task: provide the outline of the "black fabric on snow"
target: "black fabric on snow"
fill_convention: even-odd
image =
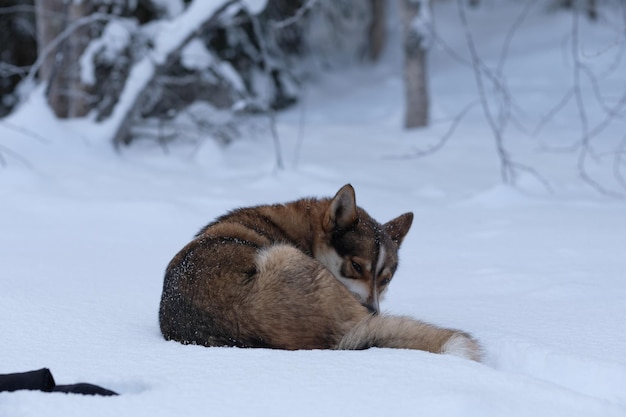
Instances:
[[[21,373],[4,374],[0,374],[0,392],[5,391],[10,392],[20,390],[37,390],[47,392],[58,392],[91,395],[113,396],[118,394],[110,390],[92,384],[82,383],[70,385],[56,385],[55,381],[50,370],[46,368],[43,368],[38,370]]]

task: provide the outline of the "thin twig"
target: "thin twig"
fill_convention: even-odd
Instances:
[[[269,114],[270,129],[272,136],[274,146],[276,161],[276,171],[284,171],[284,164],[282,154],[282,148],[281,148],[279,136],[277,132],[276,125],[276,120],[275,111],[272,109]]]
[[[23,134],[37,140],[42,143],[50,143],[49,139],[46,138],[22,126],[18,126],[6,121],[7,120],[2,120],[0,123],[10,129]]]
[[[433,40],[433,44],[439,46],[443,51],[460,64],[474,70],[477,65],[487,80],[493,84],[494,91],[502,96],[501,100],[504,102],[507,108],[513,107],[518,109],[520,106],[516,104],[513,98],[508,91],[508,89],[502,80],[501,70],[494,72],[481,61],[477,62],[467,59],[459,54],[442,39],[434,29],[435,25],[431,25],[427,28],[430,29],[429,37]],[[502,54],[508,53],[508,45],[503,50]],[[513,34],[515,30],[509,32],[508,36],[512,39]],[[510,117],[511,115],[509,111],[506,115]]]
[[[531,10],[537,2],[537,0],[532,0],[527,2],[521,13],[518,15],[512,25],[509,29],[505,37],[499,59],[496,71],[496,76],[501,77],[503,70],[504,64],[508,55],[512,41],[516,32],[528,16]]]
[[[523,10],[522,14],[518,18],[515,25],[510,31],[502,51],[499,66],[495,73],[486,66],[479,56],[469,25],[465,11],[463,0],[457,0],[457,6],[462,27],[464,31],[479,94],[480,103],[483,109],[483,113],[493,134],[500,163],[501,176],[505,184],[516,185],[518,173],[523,172],[530,174],[544,186],[548,192],[553,193],[552,186],[533,168],[514,161],[504,143],[504,130],[511,117],[511,106],[512,100],[502,77],[502,71],[504,60],[508,52],[509,44],[517,28],[529,12],[532,4]],[[491,82],[501,99],[498,108],[499,114],[496,120],[489,105],[485,84],[485,80]]]
[[[570,88],[557,104],[550,110],[544,115],[535,128],[532,132],[532,135],[535,136],[539,134],[545,125],[553,119],[569,102],[572,98],[574,94],[574,89]]]
[[[0,75],[3,77],[9,77],[13,75],[21,75],[27,73],[30,67],[28,66],[22,66],[22,67],[3,62],[0,62]]]
[[[493,76],[493,81],[497,90],[501,92],[503,103],[499,106],[500,110],[500,122],[502,127],[510,120],[516,121],[511,110],[514,105],[512,98],[505,83],[503,75],[504,66],[513,40],[516,33],[529,15],[537,0],[532,0],[527,2],[525,6],[516,18],[505,36],[497,66]],[[487,70],[487,74],[491,74],[491,70]]]
[[[597,77],[593,72],[588,66],[581,63],[581,69],[583,73],[589,81],[592,88],[592,91],[596,100],[605,113],[609,114],[613,114],[613,109],[606,104],[606,100],[602,96],[600,89],[600,84]]]
[[[432,27],[429,36],[432,38],[434,44],[438,46],[453,59],[462,65],[473,69],[477,64],[481,70],[489,81],[493,82],[496,90],[507,94],[506,89],[501,83],[499,77],[481,61],[479,62],[475,62],[467,59],[458,53],[441,38],[433,28]],[[434,26],[430,24],[429,28]]]
[[[32,164],[25,158],[16,152],[7,147],[3,145],[0,145],[0,167],[4,168],[8,166],[8,159],[3,155],[8,155],[17,160],[30,169],[34,169],[33,168]]]
[[[623,117],[623,113],[626,108],[626,91],[625,91],[615,105],[616,106],[611,107],[606,110],[606,115],[604,119],[591,129],[587,133],[588,140],[590,140],[595,137],[596,137],[614,121],[617,117]]]
[[[0,15],[10,14],[25,13],[34,13],[35,11],[35,7],[31,5],[16,5],[12,6],[2,7],[0,9]]]
[[[307,111],[306,102],[306,89],[302,88],[299,100],[300,106],[300,115],[298,123],[298,132],[296,140],[296,145],[294,151],[293,161],[293,165],[294,169],[297,169],[301,153],[304,137],[306,122],[306,109]]]
[[[302,18],[317,2],[317,0],[307,0],[305,4],[300,7],[293,15],[285,19],[279,21],[275,21],[271,22],[272,26],[276,29],[282,29],[295,23],[302,19]]]
[[[76,20],[72,24],[67,27],[47,45],[40,52],[35,62],[31,67],[24,81],[28,85],[32,83],[37,73],[49,55],[55,52],[57,48],[78,30],[84,26],[91,24],[98,21],[108,21],[119,18],[119,16],[100,13],[95,13]]]
[[[0,144],[0,166],[4,167],[8,166],[8,162],[7,158],[3,154],[3,153],[10,156],[19,161],[27,167],[31,169],[33,168],[32,164],[28,160],[6,146]],[[17,126],[4,120],[3,119],[0,123],[7,128],[15,131],[30,137],[42,143],[49,143],[49,140],[46,138],[21,126]]]
[[[622,169],[625,165],[626,147],[626,136],[624,136],[621,141],[617,148],[614,156],[613,165],[613,172],[615,177],[622,188],[626,189],[626,179],[622,173]]]
[[[615,40],[594,53],[586,53],[582,50],[580,54],[586,58],[596,58],[606,53],[613,48],[618,47],[618,51],[614,59],[605,72],[600,75],[600,79],[608,76],[615,71],[620,69],[619,64],[623,57],[626,50],[626,42],[624,42],[625,33],[624,32],[624,28],[626,28],[626,2],[618,0],[617,5],[620,9],[622,17],[621,23],[616,25],[614,28],[617,33]],[[605,24],[610,23],[603,19]]]
[[[579,14],[573,9],[572,14],[571,52],[574,65],[573,66],[574,87],[573,92],[578,113],[580,119],[582,135],[580,142],[580,148],[577,162],[577,166],[579,175],[584,182],[600,193],[608,196],[622,198],[623,194],[610,190],[590,175],[587,168],[587,161],[590,157],[597,158],[591,142],[592,136],[590,133],[588,117],[582,92],[581,83],[582,64],[579,57],[580,43],[579,34]],[[598,132],[604,129],[609,124],[601,126],[603,127],[596,126],[595,130]]]
[[[483,109],[483,113],[493,133],[496,144],[496,148],[500,161],[501,174],[503,181],[507,184],[515,184],[515,174],[511,164],[511,159],[509,153],[504,146],[502,134],[502,126],[497,125],[489,106],[483,79],[483,74],[480,67],[477,63],[481,62],[472,36],[469,27],[464,7],[463,0],[457,0],[459,15],[472,61],[474,64],[474,73],[477,86],[479,93],[480,102]]]
[[[263,66],[268,82],[272,79],[271,74],[271,65],[264,36],[262,32],[260,23],[257,15],[251,15],[251,21],[253,30],[258,43]],[[280,141],[276,127],[276,118],[275,111],[272,107],[270,102],[264,103],[269,117],[270,129],[272,136],[274,146],[276,162],[276,169],[280,171],[284,170],[284,165]]]
[[[384,159],[397,160],[402,160],[426,157],[433,154],[442,149],[456,130],[456,129],[464,117],[479,101],[475,100],[464,107],[453,119],[448,129],[444,135],[442,135],[436,143],[424,149],[414,149],[414,151],[408,154],[384,157]]]

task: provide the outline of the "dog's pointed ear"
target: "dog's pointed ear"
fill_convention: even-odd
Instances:
[[[357,209],[354,188],[349,184],[342,187],[331,201],[325,213],[323,227],[327,232],[336,228],[343,229],[347,229],[353,226],[357,219]]]
[[[399,247],[408,232],[412,224],[413,218],[413,212],[407,212],[392,220],[384,224],[383,226],[385,230],[389,235],[394,242],[396,242]]]

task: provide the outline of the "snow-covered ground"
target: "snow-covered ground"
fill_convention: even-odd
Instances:
[[[209,141],[199,147],[176,145],[166,153],[155,145],[137,145],[116,154],[87,121],[56,121],[36,95],[14,115],[0,122],[0,151],[8,164],[0,173],[0,374],[50,367],[58,383],[93,382],[121,393],[111,398],[31,392],[0,393],[0,417],[53,415],[322,416],[626,416],[626,204],[593,191],[576,174],[576,154],[546,152],[542,147],[570,144],[581,128],[576,108],[570,103],[535,138],[512,128],[506,132],[507,145],[521,162],[535,168],[556,192],[550,195],[532,175],[521,176],[519,189],[502,185],[493,138],[478,105],[465,116],[444,149],[427,158],[399,158],[435,142],[447,131],[453,118],[477,96],[473,73],[437,48],[430,61],[434,125],[427,130],[402,131],[402,84],[397,53],[389,52],[382,64],[330,74],[306,90],[304,105],[279,115],[278,126],[286,169],[277,172],[270,133],[263,128],[223,149]],[[348,181],[355,186],[358,203],[382,222],[408,210],[415,212],[415,222],[401,250],[401,265],[382,307],[389,312],[408,315],[471,332],[482,342],[486,353],[485,364],[415,351],[376,349],[355,352],[254,350],[189,346],[164,341],[158,329],[157,314],[165,265],[201,226],[233,207],[292,200],[304,196],[329,196]],[[568,13],[546,13],[540,7],[533,11],[511,46],[504,69],[525,123],[537,123],[571,86],[572,68],[567,45],[571,21]],[[496,61],[506,32],[519,11],[487,1],[487,8],[469,12],[481,55]],[[619,30],[580,22],[585,32],[584,58],[598,66],[609,65]],[[435,10],[439,32],[458,51],[465,45],[453,1]],[[603,79],[607,94],[623,94],[624,61],[619,72]],[[599,139],[608,146],[620,140],[625,128],[622,118]],[[612,170],[595,167],[594,175],[610,184]],[[589,104],[593,102],[592,91],[583,89]],[[599,118],[598,109],[590,108],[590,118]]]

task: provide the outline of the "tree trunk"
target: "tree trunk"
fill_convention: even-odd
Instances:
[[[427,52],[428,34],[423,32],[429,23],[430,9],[430,0],[401,0],[401,17],[403,25],[405,59],[404,64],[405,94],[406,99],[405,116],[405,128],[425,127],[428,123],[429,113],[429,98],[427,84],[426,54]]]
[[[384,47],[386,39],[386,15],[385,11],[386,5],[386,0],[371,0],[372,20],[369,30],[369,58],[373,61],[377,61]]]
[[[46,95],[50,106],[57,116],[61,118],[80,117],[86,115],[89,110],[88,93],[88,87],[80,81],[80,71],[79,60],[89,41],[89,27],[81,26],[75,30],[69,38],[47,56],[40,70],[39,76],[42,81],[47,82]],[[89,14],[92,9],[88,1],[70,2],[62,0],[35,0],[38,48],[40,52],[53,41],[67,28],[75,21]]]

